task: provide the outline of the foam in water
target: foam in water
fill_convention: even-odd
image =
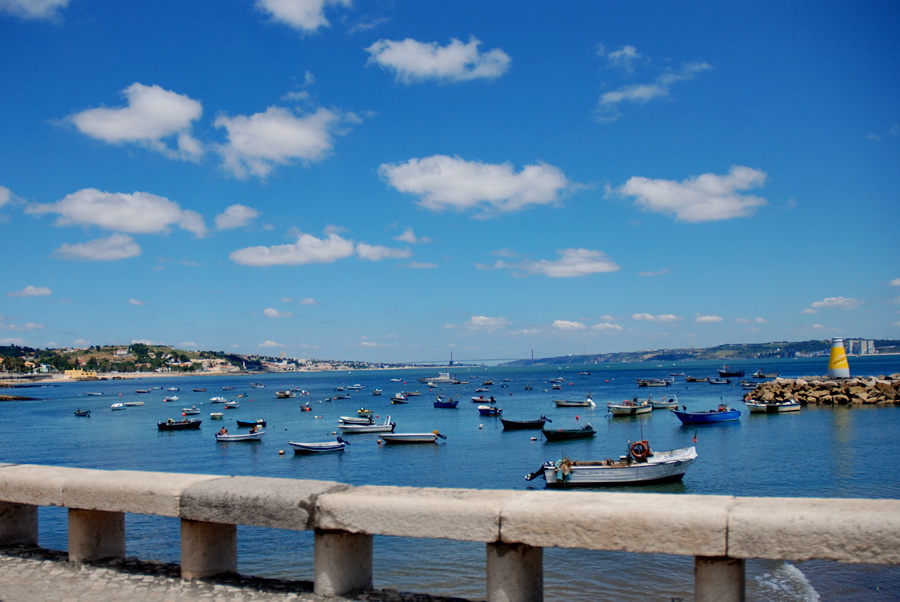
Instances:
[[[760,575],[755,578],[759,599],[774,602],[789,601],[818,602],[820,597],[802,571],[792,564],[784,562],[773,571]]]

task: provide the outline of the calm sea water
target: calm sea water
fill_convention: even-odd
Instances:
[[[64,384],[18,390],[40,400],[0,404],[5,425],[15,425],[16,437],[4,437],[0,461],[96,468],[334,480],[352,484],[515,489],[543,488],[543,480],[527,482],[522,477],[545,461],[561,458],[600,459],[623,454],[627,440],[648,439],[656,450],[687,446],[696,435],[699,458],[681,483],[617,489],[623,491],[786,497],[900,498],[900,407],[806,407],[800,413],[783,415],[744,415],[735,423],[684,428],[667,410],[632,418],[610,418],[604,405],[610,400],[675,394],[688,409],[710,409],[722,401],[742,409],[740,386],[687,383],[680,377],[668,388],[637,388],[635,378],[664,377],[676,371],[696,376],[714,375],[720,364],[709,362],[682,363],[518,368],[481,367],[452,370],[466,385],[443,385],[438,392],[462,398],[458,410],[432,408],[433,394],[415,379],[436,374],[436,370],[378,371],[254,376],[161,378]],[[554,549],[545,551],[545,595],[548,600],[632,600],[692,598],[693,558]],[[485,551],[482,544],[386,537],[375,537],[375,586],[471,598],[484,598]],[[746,564],[750,600],[900,600],[900,569],[819,561],[797,563],[751,560]],[[239,526],[239,571],[247,575],[312,580],[312,534]],[[377,435],[347,436],[352,444],[344,454],[294,456],[287,442],[331,440],[338,418],[362,407],[372,408],[379,417],[392,416],[399,432],[438,430],[448,437],[437,446],[378,446]],[[490,391],[508,419],[534,419],[545,413],[560,428],[590,423],[599,431],[595,439],[549,444],[530,431],[504,432],[497,418],[481,416],[469,399],[487,378],[493,380]],[[180,554],[177,520],[129,514],[126,521],[128,556],[177,563]],[[730,364],[750,373],[760,369],[791,377],[825,374],[828,358],[796,360],[736,361]],[[260,444],[217,444],[212,436],[222,424],[235,431],[235,420],[268,419],[267,436]],[[41,546],[66,549],[66,510],[41,508]],[[200,406],[203,429],[195,432],[157,432],[156,421],[180,417],[180,407]],[[851,373],[859,376],[900,373],[900,357],[851,358]],[[598,408],[555,408],[553,398],[581,398],[591,392]],[[365,385],[348,400],[328,401],[337,386]],[[241,409],[230,410],[208,402],[211,396],[241,397]],[[311,395],[275,400],[274,391],[291,387],[306,389]],[[420,390],[405,406],[389,403],[393,392]],[[113,412],[108,408],[117,401],[144,401],[146,405]],[[91,419],[73,417],[74,408],[92,409]],[[550,391],[550,378],[563,377],[562,391]],[[225,412],[224,422],[208,420],[212,411]],[[305,400],[312,401],[312,413],[298,410]],[[162,402],[167,393],[180,396],[178,402]],[[385,390],[381,397],[370,394],[374,387]],[[250,382],[262,382],[266,388],[250,388]],[[134,391],[158,386],[144,395]]]

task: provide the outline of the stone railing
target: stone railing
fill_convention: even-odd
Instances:
[[[530,601],[543,599],[543,549],[556,547],[694,556],[696,601],[744,599],[744,561],[749,558],[803,560],[816,558],[851,563],[900,564],[900,500],[872,499],[757,498],[707,495],[680,495],[607,492],[482,490],[345,485],[337,482],[254,477],[97,470],[36,465],[0,464],[0,546],[38,543],[38,506],[68,507],[68,556],[73,563],[125,555],[125,513],[178,517],[181,521],[181,569],[184,579],[202,578],[237,569],[237,524],[314,532],[314,592],[321,595],[340,595],[373,588],[373,535],[384,535],[482,542],[486,545],[486,598],[491,601]]]

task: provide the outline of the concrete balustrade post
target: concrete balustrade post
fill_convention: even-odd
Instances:
[[[68,556],[70,562],[83,562],[111,558],[123,558],[125,554],[125,513],[105,511],[75,509],[71,507],[68,511]]]
[[[373,588],[372,568],[373,564],[373,539],[372,535],[351,533],[343,531],[316,529],[314,537],[314,594],[326,596],[338,596],[347,594],[355,590],[368,590]]]
[[[38,523],[38,510],[37,506],[16,503],[0,502],[0,546],[23,545],[37,545],[39,532]]]
[[[695,602],[743,602],[745,598],[745,577],[744,560],[730,557],[713,557],[695,556]]]
[[[520,544],[492,543],[486,545],[487,551],[487,601],[492,602],[540,602],[543,598],[543,548]]]
[[[199,579],[229,572],[237,572],[237,525],[181,519],[181,577],[186,580]]]

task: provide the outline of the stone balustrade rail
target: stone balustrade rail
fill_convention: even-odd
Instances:
[[[744,560],[752,558],[793,560],[823,559],[849,563],[900,564],[900,499],[757,498],[716,495],[684,495],[586,491],[530,491],[368,486],[352,486],[332,481],[87,469],[38,465],[0,464],[0,546],[38,543],[38,506],[68,507],[69,561],[80,562],[125,556],[125,515],[130,513],[178,517],[181,522],[181,572],[184,579],[196,579],[237,570],[237,524],[314,532],[314,593],[335,596],[372,588],[373,535],[384,535],[480,542],[486,544],[486,596],[489,601],[534,601],[543,599],[543,549],[554,547],[694,556],[696,601],[744,600]]]

